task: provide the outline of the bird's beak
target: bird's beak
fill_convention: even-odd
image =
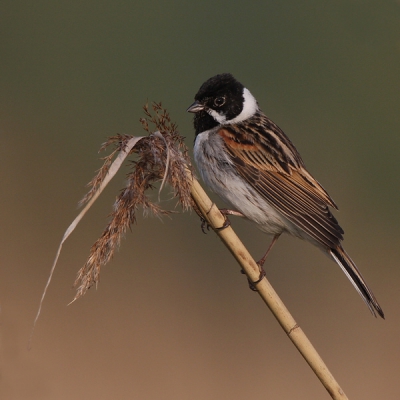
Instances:
[[[204,105],[200,103],[197,101],[196,101],[186,110],[187,112],[196,113],[202,110],[204,110]]]

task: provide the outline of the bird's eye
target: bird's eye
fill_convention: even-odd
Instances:
[[[218,97],[214,100],[214,104],[216,107],[220,107],[224,105],[225,103],[225,98],[223,97]]]

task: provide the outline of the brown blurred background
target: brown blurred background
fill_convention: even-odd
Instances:
[[[386,320],[374,319],[340,269],[312,246],[287,237],[278,242],[267,262],[267,276],[351,399],[400,399],[399,230],[399,184],[400,2],[313,1],[272,4],[254,1],[223,2],[89,1],[2,1],[0,5],[0,128],[1,183],[0,234],[1,399],[41,399],[319,399],[330,398],[256,294],[251,292],[233,259],[213,233],[202,235],[196,214],[179,214],[162,222],[154,218],[140,219],[111,263],[103,269],[100,286],[69,307],[74,294],[72,284],[92,245],[105,225],[116,194],[125,182],[121,171],[65,245],[38,323],[31,351],[27,351],[27,339],[61,235],[77,213],[77,201],[85,194],[85,185],[100,166],[98,148],[105,138],[116,133],[142,134],[138,120],[145,100],[163,101],[191,148],[193,139],[191,116],[185,112],[202,82],[216,73],[231,72],[253,92],[265,112],[292,138],[310,170],[340,205],[339,219],[346,233],[345,247],[357,263],[385,310]],[[234,227],[256,258],[261,256],[269,239],[248,223],[234,220]]]

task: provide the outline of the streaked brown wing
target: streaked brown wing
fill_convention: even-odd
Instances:
[[[317,181],[306,171],[300,156],[291,143],[285,147],[286,136],[279,136],[284,140],[278,144],[274,137],[275,147],[271,148],[266,138],[249,133],[246,135],[230,127],[224,127],[217,132],[223,139],[227,150],[239,173],[252,187],[289,220],[306,232],[319,243],[333,249],[341,242],[343,231],[327,206],[336,207],[335,203]],[[280,130],[279,135],[284,134]]]

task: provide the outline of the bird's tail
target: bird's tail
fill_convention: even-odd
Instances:
[[[376,312],[384,319],[384,314],[373,293],[366,283],[364,279],[355,264],[341,246],[330,250],[330,254],[340,267],[349,279],[368,307],[373,315],[376,316]]]

